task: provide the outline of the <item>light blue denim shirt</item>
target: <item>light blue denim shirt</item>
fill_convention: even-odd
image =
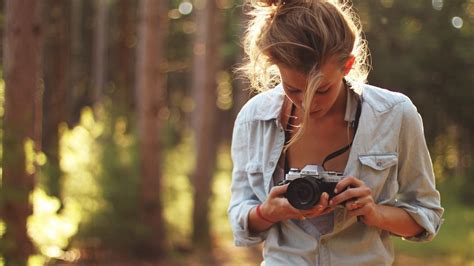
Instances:
[[[285,95],[281,85],[252,98],[241,110],[235,122],[231,149],[233,164],[231,198],[228,213],[234,236],[234,241],[237,246],[252,246],[264,241],[263,257],[265,265],[392,265],[394,258],[394,253],[389,232],[373,227],[368,226],[354,218],[346,218],[344,207],[334,210],[333,231],[319,236],[310,235],[292,220],[284,221],[274,224],[268,231],[258,234],[250,234],[248,226],[248,212],[257,205],[265,201],[273,184],[272,177],[283,149],[285,138],[284,130],[279,121]],[[415,241],[429,241],[436,235],[442,222],[443,209],[440,205],[440,196],[435,187],[435,181],[430,156],[426,145],[421,118],[412,102],[405,95],[364,84],[352,84],[351,95],[355,95],[362,100],[362,111],[358,128],[344,173],[362,179],[372,190],[375,203],[400,207],[407,211],[424,230],[420,235],[407,239]],[[354,120],[355,97],[348,97],[346,109],[346,121]]]

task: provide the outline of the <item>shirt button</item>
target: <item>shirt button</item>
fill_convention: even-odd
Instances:
[[[276,166],[275,165],[275,164],[272,160],[270,163],[269,161],[269,166],[272,167]]]
[[[380,167],[381,166],[383,165],[383,161],[377,161],[376,165]]]

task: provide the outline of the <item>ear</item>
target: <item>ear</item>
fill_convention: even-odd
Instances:
[[[355,56],[351,55],[350,56],[346,62],[344,68],[344,76],[345,76],[349,73],[352,68],[353,65],[355,61]]]

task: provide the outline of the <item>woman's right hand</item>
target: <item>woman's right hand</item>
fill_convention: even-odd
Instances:
[[[287,190],[289,184],[279,186],[274,186],[271,190],[268,197],[265,202],[261,205],[260,209],[262,216],[271,221],[277,222],[290,219],[301,219],[310,218],[322,215],[327,213],[333,210],[333,208],[329,207],[329,196],[327,193],[323,193],[317,205],[315,205],[312,209],[308,210],[300,210],[293,207],[284,196]]]

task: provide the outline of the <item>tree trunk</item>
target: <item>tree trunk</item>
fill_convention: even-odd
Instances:
[[[69,17],[70,7],[68,1],[56,0],[49,0],[44,9],[46,20],[44,24],[44,58],[43,62],[44,68],[44,89],[43,112],[43,126],[42,143],[43,151],[47,157],[47,163],[44,168],[47,176],[46,185],[49,194],[58,198],[62,204],[60,181],[62,173],[60,168],[59,145],[60,138],[59,133],[60,123],[67,121],[67,92],[69,84],[70,47],[69,30]]]
[[[133,43],[135,38],[134,23],[135,4],[130,0],[122,0],[118,2],[118,15],[119,35],[117,49],[117,68],[115,73],[117,73],[117,90],[114,96],[114,102],[118,103],[121,113],[128,116],[134,105],[133,82],[133,65],[134,57],[133,53],[134,49]]]
[[[3,128],[4,132],[3,143],[3,177],[0,195],[2,199],[3,218],[6,224],[6,230],[1,243],[6,265],[26,265],[27,259],[33,252],[33,246],[27,232],[27,219],[32,213],[32,208],[29,197],[34,188],[36,167],[34,161],[30,159],[33,151],[29,140],[33,140],[37,150],[40,145],[40,133],[41,101],[41,93],[39,84],[40,78],[40,38],[39,1],[33,0],[6,0],[6,7],[4,62],[5,98],[5,108]]]
[[[197,29],[194,47],[193,80],[193,93],[196,103],[196,107],[193,119],[193,124],[196,147],[196,168],[192,179],[194,187],[193,234],[192,239],[195,247],[209,249],[211,246],[210,227],[208,218],[209,212],[209,201],[211,193],[212,178],[214,173],[215,167],[217,147],[218,144],[216,140],[218,135],[217,122],[218,110],[216,104],[216,73],[220,64],[221,59],[218,52],[221,26],[221,18],[217,8],[215,0],[205,0],[200,8],[196,6],[196,21]]]
[[[107,56],[107,29],[106,31],[108,16],[108,0],[96,0],[96,17],[94,34],[93,63],[92,67],[93,73],[94,104],[100,103],[103,94],[103,90],[105,86],[106,80],[106,71],[105,71]]]
[[[139,4],[139,29],[138,36],[136,80],[139,136],[141,183],[141,213],[143,221],[149,232],[143,242],[142,250],[146,256],[161,256],[164,252],[165,231],[160,199],[161,179],[161,145],[160,134],[163,122],[159,115],[164,103],[164,94],[166,86],[164,67],[166,58],[164,52],[167,33],[167,1],[141,0]]]
[[[70,12],[71,16],[70,20],[71,28],[70,34],[71,44],[71,83],[68,98],[69,105],[68,108],[68,117],[67,121],[70,128],[74,127],[80,121],[81,111],[85,106],[91,106],[93,101],[92,84],[91,79],[92,73],[91,69],[92,61],[92,56],[90,52],[93,46],[93,29],[94,19],[91,15],[94,11],[93,2],[80,0],[70,0],[71,9]]]

